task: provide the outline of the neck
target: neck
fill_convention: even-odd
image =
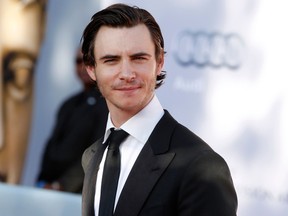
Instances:
[[[121,126],[122,125],[132,117],[138,113],[136,112],[132,112],[124,111],[119,109],[117,110],[110,111],[110,114],[111,120],[113,124],[116,128],[120,128]]]
[[[110,104],[106,100],[108,108],[110,113],[111,120],[113,124],[116,128],[120,128],[123,124],[138,113],[148,105],[151,101],[153,97],[154,96],[152,96],[148,103],[140,109],[126,109],[126,110],[119,108],[121,107],[116,107]]]

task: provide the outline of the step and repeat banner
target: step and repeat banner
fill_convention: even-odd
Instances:
[[[168,72],[165,84],[156,92],[163,106],[171,112],[176,119],[204,139],[212,148],[223,156],[229,164],[239,199],[239,215],[244,216],[285,216],[288,211],[288,152],[288,95],[286,79],[288,71],[287,61],[288,35],[286,24],[288,3],[284,1],[234,0],[145,0],[123,1],[121,2],[145,8],[152,13],[160,25],[165,39],[166,56],[164,69]],[[49,4],[47,33],[37,69],[36,98],[29,152],[22,184],[31,184],[37,173],[44,144],[52,129],[57,108],[64,99],[80,88],[73,71],[73,52],[79,42],[82,31],[90,18],[97,10],[117,1],[88,1],[84,4],[81,0],[61,1],[51,0]]]

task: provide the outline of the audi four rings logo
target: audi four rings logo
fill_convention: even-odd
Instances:
[[[237,69],[241,66],[243,58],[244,48],[244,44],[240,36],[234,33],[228,34],[224,34],[216,32],[211,33],[203,32],[195,32],[185,31],[179,34],[173,45],[173,55],[175,59],[179,64],[183,66],[187,66],[194,65],[200,67],[204,67],[208,66],[216,68],[225,67],[232,69]]]

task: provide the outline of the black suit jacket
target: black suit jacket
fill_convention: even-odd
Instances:
[[[231,177],[229,169],[223,158],[216,153],[201,139],[179,123],[165,110],[165,113],[154,129],[147,142],[138,157],[130,173],[122,191],[115,210],[115,216],[189,216],[235,216],[237,207],[237,198]],[[87,149],[84,153],[82,159],[82,164],[85,174],[84,185],[82,193],[82,216],[90,216],[94,215],[94,204],[95,184],[99,165],[104,150],[101,143],[101,139]]]

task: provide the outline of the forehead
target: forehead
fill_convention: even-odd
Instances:
[[[152,39],[151,35],[147,27],[143,24],[139,24],[133,27],[116,27],[102,26],[99,30],[96,36],[95,41],[95,53],[103,52],[124,51],[137,51],[135,50],[142,51],[155,51],[155,46]]]

